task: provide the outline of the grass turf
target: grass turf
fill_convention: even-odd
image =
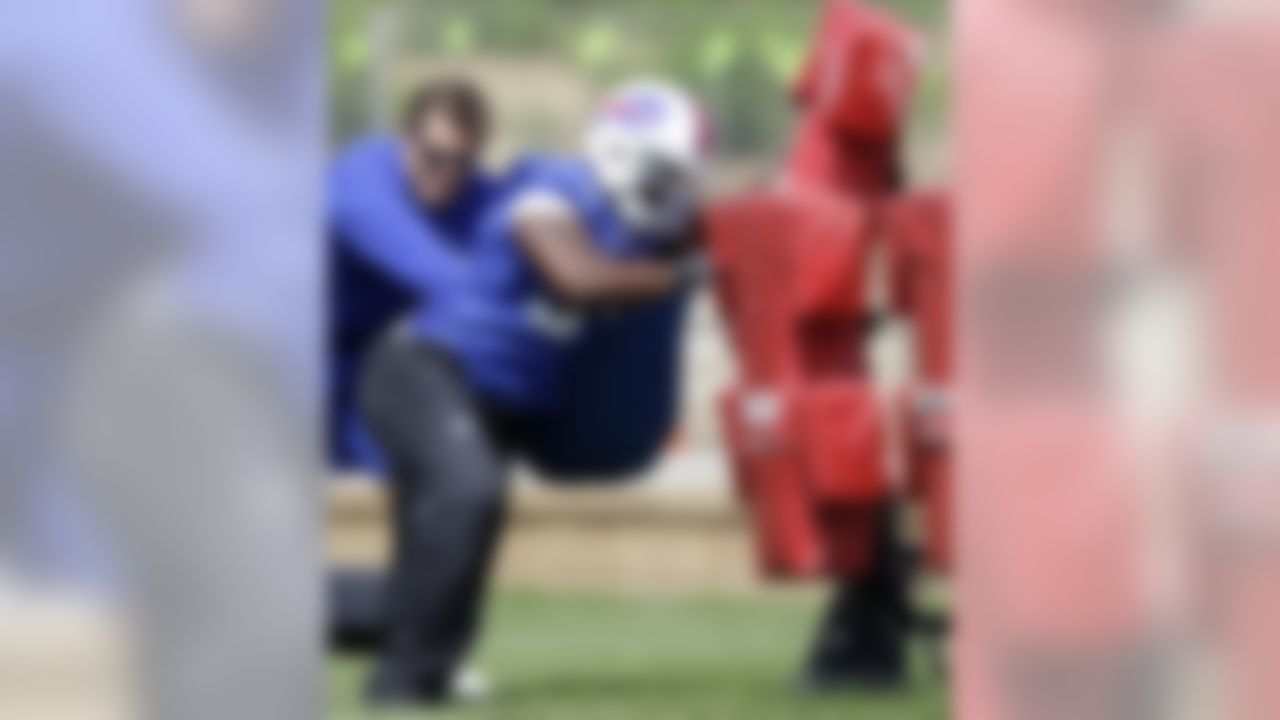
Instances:
[[[479,705],[429,713],[374,714],[361,708],[360,690],[368,663],[362,658],[336,657],[329,667],[329,717],[336,719],[431,717],[456,720],[811,720],[867,718],[874,720],[932,720],[946,717],[946,694],[936,670],[930,669],[917,651],[912,684],[902,692],[863,692],[823,698],[798,697],[789,684],[802,656],[820,607],[813,600],[793,597],[750,599],[638,599],[569,594],[500,593],[496,596],[479,665],[492,675],[498,692],[494,699]]]

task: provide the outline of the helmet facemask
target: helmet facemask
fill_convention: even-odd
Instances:
[[[598,117],[588,138],[587,154],[596,173],[627,225],[647,239],[657,242],[680,236],[687,230],[697,213],[702,157],[701,119],[692,103],[675,88],[657,83],[629,85],[611,98]]]

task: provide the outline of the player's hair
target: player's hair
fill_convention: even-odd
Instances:
[[[487,138],[490,127],[490,113],[487,98],[477,85],[467,79],[459,77],[441,77],[424,81],[411,95],[403,116],[403,128],[407,133],[416,130],[424,118],[435,113],[442,113],[482,143]]]

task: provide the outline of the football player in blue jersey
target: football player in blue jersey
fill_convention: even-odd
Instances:
[[[466,259],[447,289],[421,304],[374,347],[362,380],[360,404],[391,470],[397,550],[393,563],[385,639],[371,679],[370,699],[379,704],[433,703],[449,699],[451,681],[476,637],[491,557],[502,526],[509,486],[508,461],[529,435],[527,429],[569,402],[574,370],[600,328],[673,301],[704,273],[697,249],[698,187],[706,150],[705,124],[695,104],[681,90],[659,81],[628,84],[610,97],[595,117],[581,156],[532,156],[513,165],[479,223]],[[620,403],[602,410],[625,415],[630,408]]]

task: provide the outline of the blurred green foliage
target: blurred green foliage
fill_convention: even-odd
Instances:
[[[375,126],[378,117],[390,117],[405,88],[387,86],[386,76],[395,63],[488,56],[556,58],[600,85],[634,75],[659,75],[677,79],[698,93],[711,107],[722,148],[739,155],[772,152],[784,140],[791,113],[783,93],[802,62],[816,24],[821,0],[332,0],[330,53],[335,140]],[[922,118],[916,124],[937,125],[945,99],[945,83],[940,66],[945,0],[876,0],[911,20],[931,38],[932,56],[921,95]],[[389,31],[395,34],[394,50],[379,47]]]

